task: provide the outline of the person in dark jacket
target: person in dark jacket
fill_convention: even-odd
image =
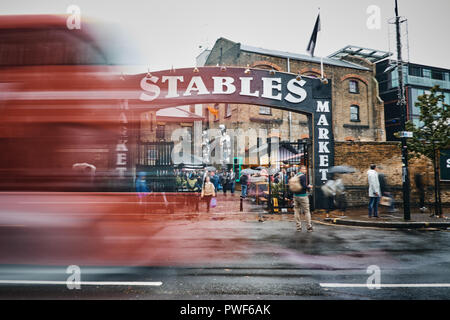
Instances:
[[[217,193],[218,190],[219,191],[220,188],[219,187],[220,184],[219,177],[214,171],[211,171],[210,176],[210,182],[213,183],[214,187]]]
[[[425,200],[425,189],[423,179],[423,175],[420,173],[416,173],[414,177],[416,187],[418,191],[419,195],[419,207],[421,212],[425,212],[427,209],[424,204]]]
[[[241,191],[241,196],[242,198],[246,198],[247,197],[248,179],[248,175],[244,174],[240,177]]]

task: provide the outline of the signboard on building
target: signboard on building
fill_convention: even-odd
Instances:
[[[450,181],[450,149],[446,150],[440,150],[440,180],[443,181]]]

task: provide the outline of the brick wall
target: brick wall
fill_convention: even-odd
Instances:
[[[354,167],[356,172],[352,174],[346,174],[341,176],[347,188],[348,194],[349,205],[354,206],[366,205],[368,202],[368,196],[367,171],[372,163],[376,164],[385,175],[388,184],[393,191],[396,202],[402,203],[402,175],[401,171],[402,165],[400,143],[396,142],[341,142],[337,141],[335,144],[335,165],[346,165]],[[414,176],[417,171],[423,173],[426,186],[426,202],[434,202],[434,175],[431,161],[423,157],[418,159],[416,158],[410,160],[409,164],[411,183],[411,201],[414,206],[418,201],[418,195],[414,183]],[[442,202],[450,205],[450,184],[442,182],[441,184]]]

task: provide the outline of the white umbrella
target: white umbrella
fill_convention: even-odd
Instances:
[[[249,175],[256,174],[260,172],[259,170],[256,170],[249,168],[245,169],[244,169],[239,173],[242,175]]]
[[[97,170],[96,169],[96,167],[94,165],[86,163],[76,163],[72,165],[72,169],[84,169],[88,168],[92,170],[93,171]]]

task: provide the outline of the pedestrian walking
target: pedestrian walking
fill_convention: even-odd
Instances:
[[[422,213],[426,211],[427,209],[425,206],[425,191],[423,179],[423,174],[419,173],[416,173],[414,177],[415,183],[419,196],[419,206],[420,210]]]
[[[381,206],[382,205],[384,205],[382,201],[386,200],[386,202],[389,207],[389,212],[392,213],[399,211],[395,209],[394,204],[393,197],[390,188],[388,184],[384,173],[380,171],[381,172],[378,172],[379,183],[380,185],[381,196],[387,198],[380,199]],[[383,169],[379,167],[381,171]]]
[[[379,180],[378,176],[378,172],[376,170],[376,165],[371,163],[370,168],[367,173],[368,177],[369,191],[369,198],[368,215],[370,219],[372,216],[372,212],[374,217],[378,218],[378,209],[379,201],[381,193]]]
[[[335,210],[335,206],[336,188],[336,182],[334,179],[334,173],[328,173],[328,179],[326,183],[321,188],[321,189],[323,193],[326,197],[327,206],[326,213],[328,214]]]
[[[214,186],[214,187],[217,192],[219,189],[219,184],[220,184],[218,175],[216,175],[214,171],[211,171],[210,174],[210,181]]]
[[[227,187],[228,189],[227,182],[227,172],[225,171],[221,171],[219,175],[219,184],[217,190],[218,191],[222,190],[224,194],[225,195],[226,195]]]
[[[286,186],[287,185],[289,176],[288,175],[287,171],[285,171],[287,170],[283,168],[281,172],[281,176],[283,180],[283,182]]]
[[[241,191],[241,196],[242,198],[246,198],[247,197],[248,181],[248,175],[244,174],[240,177]]]
[[[215,188],[213,183],[211,183],[210,178],[207,176],[205,180],[203,188],[202,187],[201,198],[205,201],[206,201],[207,212],[209,212],[212,198],[216,196],[216,193]]]
[[[311,221],[311,217],[309,199],[307,192],[313,187],[307,183],[307,175],[306,177],[307,170],[306,166],[301,166],[300,171],[297,175],[291,178],[289,182],[289,189],[293,192],[294,200],[294,216],[296,224],[297,231],[302,231],[302,226],[300,212],[302,212],[305,216],[307,224],[307,231],[312,233],[313,227]]]
[[[228,187],[232,195],[234,195],[235,189],[235,173],[232,168],[229,170],[228,179],[229,179],[228,183]]]
[[[139,201],[139,206],[143,209],[144,215],[145,216],[147,212],[148,201],[147,197],[150,193],[150,189],[147,183],[146,178],[146,173],[144,172],[140,172],[137,179],[136,180],[135,186]]]

